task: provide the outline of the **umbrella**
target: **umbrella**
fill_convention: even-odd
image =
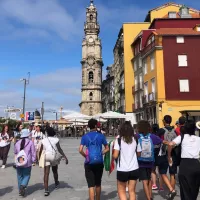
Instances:
[[[74,112],[70,114],[64,116],[64,117],[62,118],[75,120],[80,119],[91,119],[91,116],[86,115],[76,112]]]

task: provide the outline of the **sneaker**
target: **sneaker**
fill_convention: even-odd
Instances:
[[[59,181],[55,183],[55,188],[56,190],[59,189],[60,182]]]
[[[22,197],[26,196],[25,195],[25,187],[24,186],[20,186],[20,192],[19,192]]]
[[[1,168],[4,169],[7,167],[4,165],[3,164]]]
[[[175,192],[177,191],[172,191],[168,194],[167,199],[168,200],[173,200],[177,193]]]
[[[160,192],[163,192],[164,190],[163,186],[162,188],[161,186],[159,189]]]
[[[44,195],[45,196],[49,196],[50,192],[47,190],[45,190]]]
[[[155,185],[152,185],[152,190],[157,190],[159,188]]]

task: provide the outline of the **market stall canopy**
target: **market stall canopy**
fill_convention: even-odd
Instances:
[[[87,120],[91,119],[91,116],[85,115],[77,112],[73,112],[73,113],[66,115],[62,118],[67,119],[76,120],[81,119],[89,119]]]
[[[108,112],[100,114],[98,114],[94,116],[93,117],[93,118],[98,119],[98,118],[111,119],[125,119],[127,116],[123,114],[111,111],[108,111]]]

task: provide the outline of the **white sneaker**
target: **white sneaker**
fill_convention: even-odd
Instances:
[[[1,168],[4,169],[7,167],[4,165],[3,164]]]

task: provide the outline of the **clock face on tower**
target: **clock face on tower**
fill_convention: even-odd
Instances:
[[[95,62],[94,58],[92,57],[88,57],[88,62],[89,66],[93,66]]]
[[[94,41],[94,40],[91,36],[88,41],[89,43],[93,43]]]

